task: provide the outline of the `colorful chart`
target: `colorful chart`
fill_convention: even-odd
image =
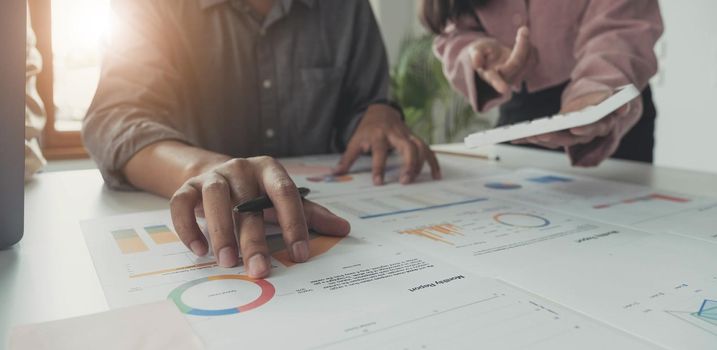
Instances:
[[[444,223],[445,224],[432,225],[398,231],[398,233],[403,234],[413,235],[430,239],[434,241],[445,243],[451,245],[455,244],[445,238],[452,236],[463,236],[460,230],[460,228],[452,224]]]
[[[320,176],[331,173],[332,169],[331,167],[320,165],[316,165],[301,163],[288,163],[286,164],[282,164],[288,173],[293,176]]]
[[[157,244],[166,244],[179,242],[178,236],[170,229],[165,225],[159,225],[155,226],[150,226],[144,227],[145,231],[149,234],[150,238]]]
[[[309,253],[310,259],[323,254],[327,252],[342,240],[345,237],[323,236],[315,236],[309,240]],[[288,250],[284,248],[272,254],[273,257],[286,267],[293,267],[296,263],[291,258]]]
[[[470,204],[474,203],[481,202],[488,200],[487,198],[475,198],[459,201],[446,203],[431,205],[408,209],[377,213],[363,214],[358,217],[361,219],[372,219],[382,217],[405,214],[410,213],[444,208],[461,205]]]
[[[651,201],[662,201],[674,203],[686,203],[690,202],[690,199],[661,194],[651,194],[649,195],[627,199],[617,202],[601,204],[593,206],[594,209],[604,209],[616,206],[623,204],[632,204],[640,202]]]
[[[665,311],[665,312],[690,325],[715,336],[717,336],[717,301],[711,300],[704,300],[698,312],[680,311]]]
[[[116,230],[111,232],[112,235],[121,252],[124,254],[129,254],[147,251],[148,249],[147,245],[142,240],[134,229],[125,229],[121,230]]]
[[[198,279],[186,283],[176,288],[169,294],[168,299],[172,300],[183,313],[198,316],[219,316],[228,315],[246,312],[261,306],[270,301],[275,296],[275,289],[273,285],[265,280],[256,280],[244,275],[218,275]],[[207,309],[195,308],[185,304],[182,297],[189,289],[198,285],[219,280],[239,280],[254,284],[261,289],[260,295],[254,300],[245,304],[222,309]]]
[[[349,175],[320,175],[318,176],[307,177],[307,180],[311,182],[322,183],[343,183],[352,181],[353,177]]]
[[[132,274],[129,277],[130,279],[139,278],[150,276],[167,274],[179,272],[184,271],[196,270],[214,267],[218,266],[217,265],[216,261],[210,261],[208,262],[200,263],[183,266],[164,269],[159,270],[140,273]]]
[[[484,187],[492,189],[501,190],[513,190],[522,188],[523,187],[519,184],[512,183],[506,182],[489,182],[484,185]]]
[[[699,317],[717,322],[717,301],[713,300],[704,300],[697,314]]]
[[[502,213],[494,215],[493,219],[497,222],[504,225],[513,227],[524,228],[540,228],[545,227],[550,225],[550,221],[543,217],[534,214],[522,213]]]
[[[538,177],[533,178],[529,178],[528,181],[543,184],[560,183],[565,183],[574,181],[570,178],[558,176],[550,175]]]

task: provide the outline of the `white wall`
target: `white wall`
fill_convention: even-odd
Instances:
[[[658,114],[656,157],[656,164],[672,167],[717,172],[717,21],[713,18],[717,12],[717,0],[692,0],[688,2],[669,0],[659,0],[666,29],[661,43],[656,48],[661,65],[660,72],[653,80],[653,85]]]
[[[404,37],[421,32],[420,24],[417,18],[418,0],[370,0],[381,29],[388,53],[390,62],[393,64],[398,54],[401,41]]]

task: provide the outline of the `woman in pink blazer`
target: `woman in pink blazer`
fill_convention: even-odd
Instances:
[[[520,140],[516,142],[554,149],[564,148],[575,166],[595,166],[610,156],[652,163],[656,114],[648,81],[657,72],[657,62],[653,49],[663,30],[661,17],[657,0],[561,0],[541,1],[519,0],[422,0],[422,19],[427,28],[437,34],[434,45],[436,54],[443,63],[445,74],[455,89],[468,99],[477,112],[500,106],[499,126],[563,112],[575,111],[600,102],[622,85],[634,84],[643,92],[641,98],[635,100],[612,115],[592,125]]]

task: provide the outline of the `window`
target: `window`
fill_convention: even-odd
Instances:
[[[43,151],[49,159],[74,158],[87,156],[80,138],[81,122],[92,100],[99,79],[101,58],[111,26],[112,20],[109,0],[29,0],[32,22],[38,41],[38,48],[43,58],[43,71],[38,78],[38,91],[45,104],[48,118],[42,140]]]

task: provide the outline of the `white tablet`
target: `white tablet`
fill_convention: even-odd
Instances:
[[[546,117],[524,122],[502,126],[494,129],[487,130],[472,134],[466,137],[464,141],[467,147],[477,147],[507,142],[519,139],[578,127],[594,123],[607,116],[640,95],[640,91],[633,85],[627,85],[617,89],[615,93],[600,104],[588,107],[580,111]]]

